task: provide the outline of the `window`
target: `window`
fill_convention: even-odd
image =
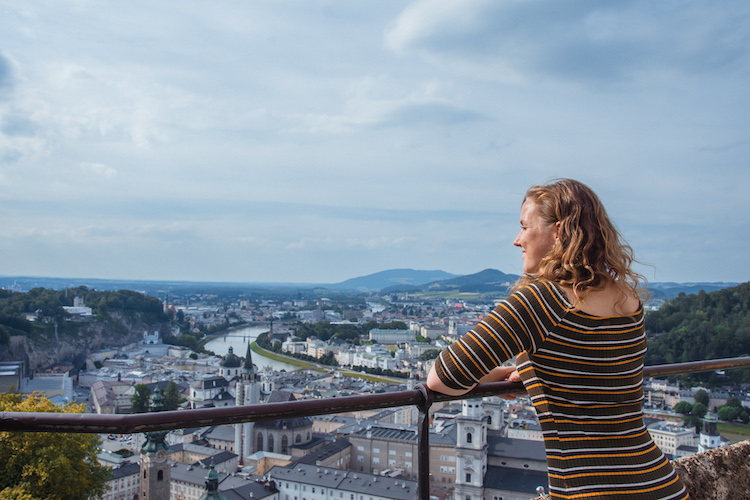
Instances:
[[[468,473],[467,471],[466,476],[466,481],[464,482],[470,483],[471,481],[471,473]]]
[[[164,477],[164,472],[163,470],[159,470],[157,474],[157,481],[163,481]]]
[[[473,443],[472,442],[472,435],[471,433],[467,433],[466,436],[466,442],[469,444]]]
[[[357,446],[357,451],[364,451],[364,447],[362,446]]]
[[[407,469],[411,469],[412,467],[412,463],[411,461],[407,461],[404,463],[404,467]]]
[[[379,465],[380,461],[379,463],[379,457],[373,457],[373,462],[372,460],[373,465]]]
[[[372,451],[374,453],[380,453],[380,449],[378,448],[373,448]]]
[[[389,450],[389,455],[396,455],[396,451],[394,450]]]
[[[406,452],[405,453],[405,457],[412,457],[412,452],[408,451]]]

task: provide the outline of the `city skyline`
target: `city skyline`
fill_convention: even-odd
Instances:
[[[326,1],[247,2],[216,5],[208,2],[104,4],[83,0],[70,4],[1,2],[0,36],[0,274],[136,280],[333,283],[390,269],[441,270],[461,276],[489,268],[520,275],[521,251],[513,247],[523,194],[530,185],[561,177],[577,178],[593,187],[640,261],[639,271],[655,282],[742,282],[750,280],[750,230],[748,106],[750,4],[741,1],[673,3],[634,1],[607,4],[586,0],[556,4],[544,1],[437,0],[341,3]]]

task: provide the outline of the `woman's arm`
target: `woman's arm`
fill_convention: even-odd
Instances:
[[[504,381],[519,382],[520,378],[514,366],[497,366],[479,380],[479,384]],[[434,364],[429,373],[426,381],[426,385],[430,390],[444,394],[451,395],[463,395],[473,389],[476,385],[466,389],[454,389],[447,386],[441,381],[437,373]]]

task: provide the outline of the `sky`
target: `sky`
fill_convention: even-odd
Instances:
[[[0,1],[0,275],[196,281],[332,283],[389,269],[407,268],[469,274],[489,268],[520,275],[522,253],[512,244],[518,232],[520,204],[527,187],[563,177],[581,180],[597,193],[626,241],[634,248],[639,271],[654,282],[750,281],[750,3],[745,0],[618,0],[417,0],[127,1]]]

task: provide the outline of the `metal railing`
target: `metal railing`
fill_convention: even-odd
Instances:
[[[414,405],[419,409],[418,464],[418,498],[429,500],[429,411],[432,404],[436,402],[478,398],[489,396],[505,396],[526,394],[522,383],[499,382],[477,386],[469,393],[458,396],[449,396],[431,391],[421,384],[412,390],[324,399],[316,399],[243,406],[197,409],[123,415],[95,414],[15,412],[0,412],[0,431],[118,434],[128,434],[193,427],[199,427],[351,412]],[[733,358],[662,365],[644,367],[644,378],[745,367],[750,367],[750,357]]]

